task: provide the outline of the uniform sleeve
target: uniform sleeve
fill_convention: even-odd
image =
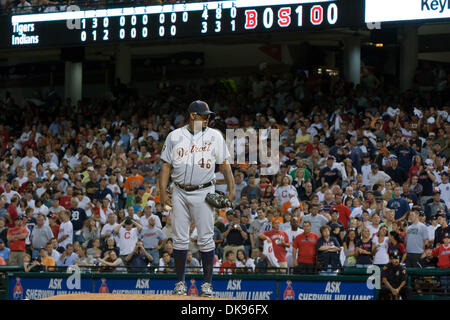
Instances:
[[[225,160],[231,161],[230,160],[230,155],[227,144],[222,135],[220,132],[217,132],[216,136],[215,134],[215,139],[217,140],[214,151],[215,160],[216,164],[223,164]]]
[[[172,163],[172,151],[173,147],[171,138],[173,134],[169,133],[162,148],[161,156],[160,158],[164,161],[168,163]]]

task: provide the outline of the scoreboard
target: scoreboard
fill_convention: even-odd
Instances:
[[[8,33],[3,35],[0,44],[2,48],[69,46],[78,46],[125,41],[150,41],[183,38],[199,38],[222,35],[281,32],[296,32],[304,30],[318,30],[361,25],[363,20],[360,1],[352,0],[227,0],[203,2],[111,8],[101,8],[89,10],[81,10],[76,6],[69,6],[66,11],[6,16],[1,22],[0,28]]]

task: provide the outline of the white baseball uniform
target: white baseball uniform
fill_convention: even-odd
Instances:
[[[221,164],[230,157],[225,141],[220,131],[208,127],[196,133],[191,133],[187,125],[169,133],[162,150],[161,159],[172,166],[171,180],[175,183],[172,199],[172,226],[174,234],[174,250],[189,250],[189,228],[192,219],[199,233],[197,243],[201,252],[208,252],[215,249],[215,244],[213,240],[214,232],[214,209],[205,200],[206,194],[215,192],[214,183],[210,186],[192,191],[187,191],[177,186],[177,184],[186,185],[202,185],[215,180],[215,164]]]

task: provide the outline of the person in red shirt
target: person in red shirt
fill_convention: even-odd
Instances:
[[[14,195],[11,199],[11,201],[7,209],[6,217],[6,221],[7,221],[6,225],[8,228],[12,228],[15,227],[15,221],[18,216],[17,206],[19,201],[19,197],[15,196]]]
[[[339,216],[338,220],[342,223],[345,229],[347,229],[349,225],[349,223],[351,212],[350,208],[342,203],[342,196],[339,194],[335,194],[335,205],[331,206],[330,211],[334,209],[335,207],[339,212]]]
[[[9,229],[7,234],[7,238],[10,245],[10,256],[9,260],[8,265],[15,266],[19,266],[23,264],[23,260],[26,253],[26,247],[25,240],[27,237],[29,232],[25,225],[24,216],[20,214],[15,220],[15,227]]]
[[[439,268],[450,268],[450,233],[445,233],[443,239],[443,244],[439,244],[436,248],[433,249],[432,254],[433,256],[438,257],[438,261],[437,266]],[[447,276],[447,281],[450,280],[450,277]]]
[[[71,202],[72,196],[73,188],[69,186],[66,190],[66,194],[60,197],[59,202],[60,206],[64,207],[67,211],[68,210],[73,207],[72,206]]]
[[[57,217],[55,213],[50,213],[48,216],[49,221],[49,225],[55,238],[57,239],[58,237],[60,226],[57,222]]]
[[[294,264],[294,273],[307,274],[314,273],[315,269],[317,255],[316,246],[319,236],[311,231],[311,223],[308,221],[304,221],[303,226],[304,232],[300,234],[294,239],[293,244],[293,252],[292,252]]]
[[[289,238],[287,234],[284,231],[280,230],[280,220],[273,220],[272,225],[272,230],[262,232],[259,236],[261,241],[267,241],[272,243],[275,256],[277,258],[279,266],[287,270],[286,249],[290,247]]]
[[[236,266],[235,255],[233,251],[231,250],[229,251],[227,251],[225,255],[225,259],[226,259],[220,266],[219,274],[233,274]]]

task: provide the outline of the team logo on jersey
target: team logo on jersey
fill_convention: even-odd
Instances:
[[[191,154],[205,152],[210,152],[211,150],[212,142],[205,142],[203,146],[199,146],[195,144],[194,144],[188,148],[180,147],[179,146],[176,150],[177,158],[174,160],[180,160],[185,157],[189,156]]]
[[[295,294],[293,290],[291,284],[292,286],[292,281],[287,281],[287,287],[284,292],[283,296],[283,300],[295,300]]]
[[[189,289],[188,294],[190,296],[198,296],[198,290],[195,284],[196,281],[193,278],[191,281],[190,279],[191,285]]]

